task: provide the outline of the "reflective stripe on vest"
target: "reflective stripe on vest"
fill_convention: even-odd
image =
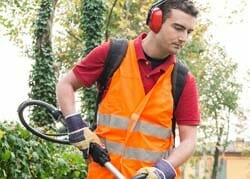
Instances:
[[[108,151],[108,152],[116,154],[121,156],[124,158],[133,159],[142,161],[147,162],[154,162],[159,159],[162,158],[167,158],[171,150],[168,150],[164,152],[155,151],[142,149],[137,148],[127,147],[125,149],[125,146],[119,143],[113,142],[106,140],[102,140],[102,141],[105,145]]]
[[[144,121],[138,120],[134,129],[134,132],[138,131],[151,136],[164,139],[169,138],[170,134],[171,134],[171,130],[161,126],[157,125]],[[97,124],[121,129],[126,130],[127,130],[128,126],[130,120],[128,118],[117,116],[109,115],[99,114]]]

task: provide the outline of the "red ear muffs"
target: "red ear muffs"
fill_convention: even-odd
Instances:
[[[161,9],[157,7],[156,7],[152,9],[148,20],[148,24],[151,30],[156,33],[159,32],[159,31],[161,28],[163,16]]]

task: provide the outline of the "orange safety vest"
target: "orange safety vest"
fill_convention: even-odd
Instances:
[[[135,175],[136,171],[142,167],[154,165],[159,159],[166,158],[173,146],[172,126],[173,104],[171,77],[171,73],[174,65],[171,65],[166,71],[158,80],[152,89],[145,95],[135,52],[134,41],[130,41],[126,55],[121,64],[112,77],[111,83],[105,97],[99,105],[96,133],[108,150],[112,163],[126,178],[130,178]],[[88,169],[88,179],[101,179],[106,178],[111,179],[115,178],[113,174],[105,168],[94,162],[90,162]]]

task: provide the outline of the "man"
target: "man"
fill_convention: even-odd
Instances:
[[[104,43],[93,50],[78,64],[60,80],[57,86],[57,91],[58,101],[69,128],[69,136],[70,142],[84,152],[86,159],[88,155],[89,142],[95,142],[99,144],[104,144],[109,153],[112,162],[115,166],[127,179],[142,173],[147,173],[147,178],[170,179],[181,176],[175,170],[191,156],[195,148],[197,128],[200,121],[197,86],[194,78],[189,71],[183,91],[178,103],[176,110],[173,112],[173,99],[171,91],[171,73],[176,62],[176,55],[186,42],[190,34],[194,29],[198,12],[190,0],[161,0],[153,5],[150,10],[148,15],[147,24],[150,28],[150,32],[140,34],[136,39],[130,41],[127,52],[122,63],[116,71],[110,81],[101,103],[99,105],[97,127],[94,133],[88,130],[86,122],[82,121],[80,114],[76,113],[74,97],[74,92],[81,87],[89,87],[97,81],[103,69],[104,62],[106,58],[109,48],[109,42]],[[94,162],[90,162],[88,170],[88,178],[115,178],[108,170]],[[175,112],[179,131],[180,144],[173,149],[174,141],[171,131],[173,113]]]

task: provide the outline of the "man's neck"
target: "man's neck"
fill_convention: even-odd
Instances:
[[[147,35],[142,41],[142,47],[145,53],[152,58],[159,59],[163,59],[169,55],[171,55],[162,50],[162,48],[157,43],[155,39],[155,36],[156,34],[150,31]]]

